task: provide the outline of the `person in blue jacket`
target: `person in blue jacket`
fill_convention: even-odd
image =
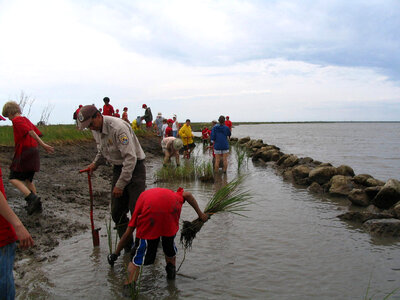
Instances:
[[[227,159],[229,152],[229,144],[228,140],[231,135],[231,131],[225,124],[225,117],[221,115],[218,120],[219,124],[216,125],[212,128],[210,140],[213,145],[214,149],[215,157],[215,163],[214,168],[215,172],[218,172],[221,158],[223,162],[223,172],[226,173],[228,165]]]

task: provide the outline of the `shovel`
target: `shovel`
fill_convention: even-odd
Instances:
[[[90,199],[90,214],[91,228],[92,232],[93,246],[95,247],[99,246],[99,241],[100,243],[99,236],[99,230],[102,228],[94,228],[93,211],[93,196],[90,171],[89,169],[83,169],[85,170],[80,170],[79,173],[87,172],[88,176],[89,191]]]

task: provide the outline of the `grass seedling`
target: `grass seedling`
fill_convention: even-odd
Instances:
[[[240,146],[241,145],[237,144],[235,146],[235,151],[237,163],[237,172],[239,173],[242,167],[245,165],[247,166],[248,161],[248,157],[245,148]]]
[[[217,191],[207,204],[204,213],[209,214],[210,216],[218,213],[227,212],[237,214],[243,216],[240,212],[247,211],[247,207],[250,203],[251,196],[249,191],[240,189],[245,178],[245,176],[239,176]],[[192,242],[196,235],[205,223],[199,219],[197,219],[191,222],[185,220],[182,227],[180,241],[185,249],[191,248]]]
[[[214,181],[214,177],[213,166],[211,162],[205,162],[203,161],[202,163],[196,166],[196,177],[200,179],[201,181],[206,182],[212,182]]]

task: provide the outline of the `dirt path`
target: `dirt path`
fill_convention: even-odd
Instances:
[[[40,268],[40,264],[57,259],[48,253],[57,246],[60,240],[67,239],[89,228],[89,199],[87,175],[78,173],[79,170],[87,166],[93,159],[97,150],[94,141],[75,145],[68,145],[56,147],[55,153],[50,155],[41,150],[41,171],[35,174],[34,180],[39,195],[42,199],[43,207],[43,212],[29,217],[24,208],[26,203],[21,193],[8,183],[9,167],[14,151],[13,147],[0,147],[0,163],[3,173],[3,178],[6,192],[9,203],[31,234],[35,242],[35,246],[27,251],[17,250],[16,261],[16,284],[29,281],[29,277],[38,275],[31,271],[32,266]],[[96,172],[92,180],[95,201],[96,218],[104,222],[104,218],[109,214],[112,166],[101,166]],[[162,155],[159,139],[154,135],[139,139],[146,154],[146,162]]]

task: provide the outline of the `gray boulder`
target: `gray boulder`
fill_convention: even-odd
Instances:
[[[307,185],[309,184],[309,180],[308,176],[311,169],[308,166],[304,165],[297,165],[292,169],[292,173],[294,182],[300,185]]]
[[[367,180],[370,178],[374,178],[371,175],[367,174],[360,174],[358,175],[357,175],[353,177],[353,181],[357,184],[358,184],[362,185],[367,186]]]
[[[281,165],[281,167],[285,168],[292,167],[296,165],[298,163],[299,159],[296,155],[291,155],[285,159]]]
[[[273,149],[271,150],[267,150],[262,152],[261,154],[261,158],[265,161],[275,161],[279,160],[279,154],[278,150]]]
[[[355,174],[353,169],[349,166],[346,165],[342,165],[336,168],[337,172],[338,175],[349,176],[353,177]]]
[[[310,181],[319,183],[321,185],[330,181],[331,178],[335,175],[336,175],[336,168],[335,168],[331,166],[320,166],[310,171],[309,176]]]
[[[370,205],[370,199],[363,189],[354,189],[348,194],[348,198],[352,203],[353,204],[357,206],[368,207],[366,206]]]
[[[244,137],[240,139],[239,140],[239,144],[244,144],[250,141],[250,137]]]
[[[277,165],[279,166],[291,155],[287,154],[283,154],[277,162]]]
[[[363,225],[370,233],[380,235],[387,235],[391,236],[396,237],[400,236],[400,220],[398,219],[391,218],[389,219],[372,219],[367,221],[363,223]]]
[[[379,186],[372,186],[374,187],[369,187],[365,188],[365,191],[368,196],[370,199],[374,199],[375,197],[381,189],[383,187]]]
[[[400,201],[400,183],[398,180],[394,179],[389,179],[386,183],[381,189],[372,201],[375,206],[382,209],[388,209],[399,201]]]
[[[369,187],[382,186],[386,183],[382,181],[374,178],[372,177],[370,178],[368,178],[365,183],[365,186]]]
[[[301,164],[310,165],[314,160],[310,157],[303,157],[305,158],[300,158],[299,160],[299,164]]]
[[[393,208],[394,213],[396,216],[396,217],[400,219],[400,202],[399,202],[395,204]]]
[[[384,219],[384,218],[388,219],[393,217],[394,216],[388,214],[374,213],[363,211],[365,212],[355,211],[350,211],[352,212],[347,212],[338,216],[340,219],[354,222],[363,223],[369,220],[376,219]]]
[[[351,177],[342,175],[336,175],[331,178],[330,183],[329,193],[331,194],[343,196],[347,196],[352,191],[354,187],[352,182]]]
[[[306,189],[310,192],[316,194],[320,194],[324,193],[324,190],[322,186],[316,182],[312,182],[310,186]]]

